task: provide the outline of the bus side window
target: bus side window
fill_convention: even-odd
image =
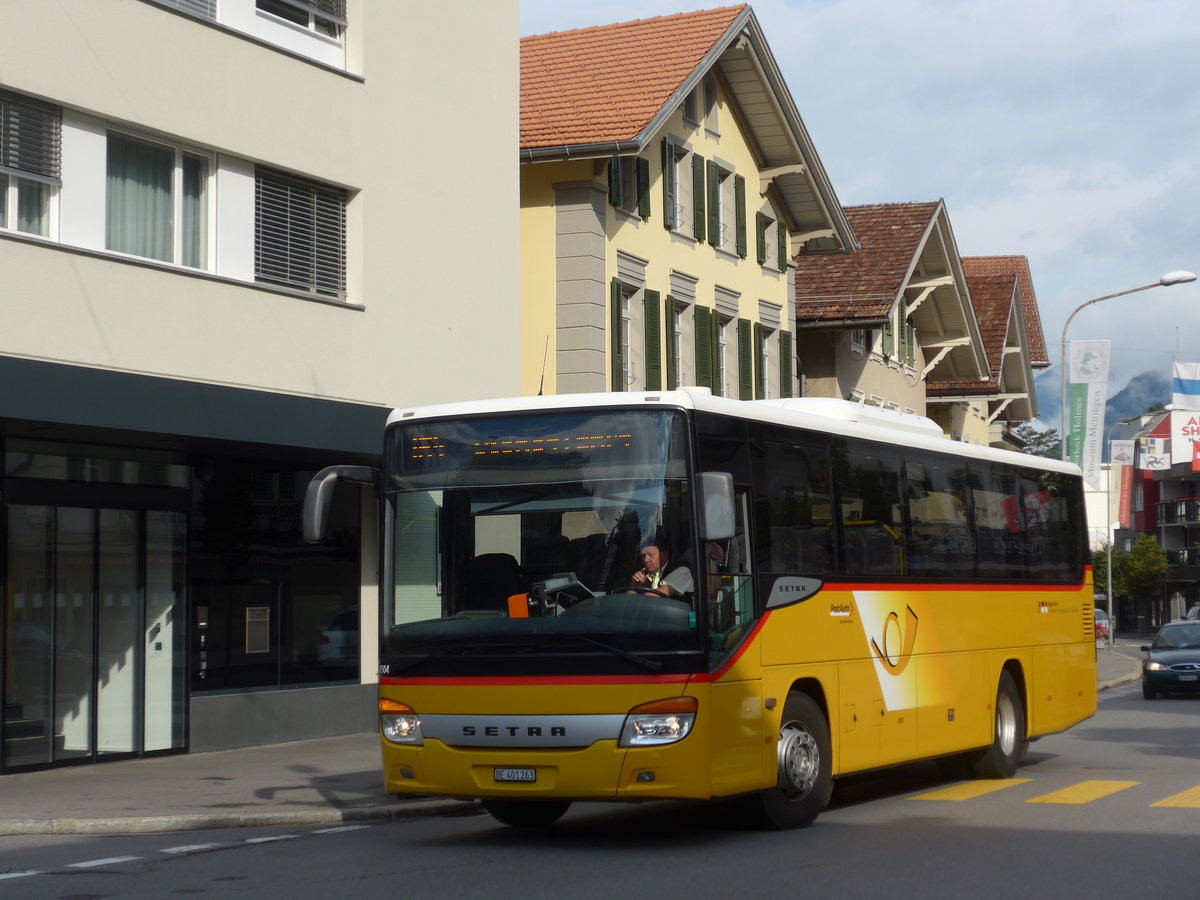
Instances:
[[[876,449],[847,441],[839,446],[835,458],[843,540],[844,570],[847,574],[882,575],[895,575],[904,572],[903,529],[900,514],[899,474],[896,454],[883,447]]]
[[[764,440],[757,461],[766,520],[759,544],[758,566],[765,571],[776,573],[828,574],[834,571],[836,558],[828,473],[828,453],[825,448],[788,441]]]

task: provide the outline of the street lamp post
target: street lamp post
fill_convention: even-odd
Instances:
[[[1068,329],[1075,316],[1086,307],[1110,299],[1158,287],[1166,287],[1197,280],[1197,275],[1189,271],[1177,270],[1164,274],[1157,282],[1092,299],[1076,307],[1067,319],[1062,329],[1060,362],[1061,372],[1061,397],[1060,416],[1061,460],[1067,460],[1067,390],[1068,380],[1067,337]]]

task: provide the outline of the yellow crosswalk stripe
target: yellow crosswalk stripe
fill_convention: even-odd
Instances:
[[[1191,808],[1195,809],[1200,808],[1200,785],[1187,790],[1155,802],[1150,804],[1153,807],[1162,807]]]
[[[971,799],[1018,785],[1030,782],[1033,779],[1025,779],[1015,778],[1011,779],[992,780],[984,779],[960,783],[949,787],[909,798],[915,800],[960,802]]]
[[[1026,803],[1077,805],[1086,804],[1140,784],[1140,782],[1134,781],[1088,780],[1066,788],[1026,800]]]

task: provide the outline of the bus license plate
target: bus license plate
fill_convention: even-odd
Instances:
[[[532,783],[536,781],[536,769],[532,768],[504,768],[498,767],[494,769],[494,780],[497,782],[507,782]]]
[[[1183,682],[1188,682],[1197,681],[1200,676],[1194,675],[1178,675],[1178,681]]]

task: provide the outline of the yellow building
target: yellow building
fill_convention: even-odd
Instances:
[[[794,352],[794,255],[853,249],[854,237],[753,13],[746,5],[523,38],[521,45],[521,386],[523,394],[668,389],[684,383],[712,388],[714,394],[748,399],[796,395]]]

